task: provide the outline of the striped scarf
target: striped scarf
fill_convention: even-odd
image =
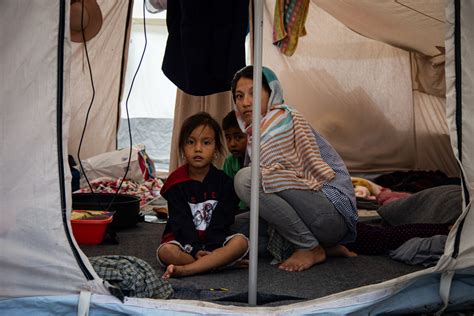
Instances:
[[[262,185],[265,193],[277,192],[290,189],[313,190],[319,190],[324,183],[331,180],[335,177],[335,173],[328,164],[323,161],[314,135],[310,126],[304,119],[300,113],[291,108],[287,105],[274,105],[261,122],[261,149],[260,166],[262,177]]]

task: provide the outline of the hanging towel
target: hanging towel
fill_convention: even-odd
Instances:
[[[304,26],[308,12],[310,0],[277,0],[275,6],[273,36],[273,44],[279,47],[280,51],[287,56],[292,56],[296,49],[299,37],[306,35],[306,30]]]

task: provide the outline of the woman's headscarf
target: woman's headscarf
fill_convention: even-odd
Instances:
[[[267,67],[262,66],[262,74],[265,78],[270,88],[270,93],[269,100],[267,106],[267,112],[265,115],[270,111],[272,105],[280,104],[284,104],[283,94],[283,90],[279,81],[276,75],[272,70]],[[251,134],[251,124],[247,125],[244,121],[236,106],[234,101],[234,111],[235,111],[238,123],[242,131],[246,132],[247,134]],[[238,71],[240,72],[249,67],[254,67],[252,66],[247,66]]]

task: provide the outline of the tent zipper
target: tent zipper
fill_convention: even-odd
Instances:
[[[64,73],[64,42],[65,36],[66,0],[60,0],[59,18],[58,37],[58,48],[57,55],[58,53],[57,74],[57,138],[59,183],[60,189],[61,209],[63,224],[68,241],[74,255],[79,266],[87,280],[93,280],[94,277],[85,265],[81,257],[72,240],[70,231],[67,224],[67,217],[65,181],[63,153],[62,124],[63,109]]]

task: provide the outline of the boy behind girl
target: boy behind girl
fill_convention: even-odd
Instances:
[[[223,167],[223,172],[233,179],[235,175],[243,166],[246,153],[247,139],[247,135],[241,130],[236,118],[235,111],[230,111],[224,118],[222,122],[222,128],[224,132],[227,148],[231,154],[226,158]],[[231,227],[231,232],[236,233],[241,233],[248,237],[249,233],[250,213],[248,208],[244,202],[240,201],[239,206],[240,211],[236,214],[234,223]],[[269,238],[267,233],[268,227],[265,221],[259,218],[259,256],[268,256],[267,246]]]
[[[223,168],[224,173],[233,179],[236,173],[242,168],[245,156],[247,143],[247,135],[241,131],[236,118],[235,111],[232,110],[225,116],[222,122],[222,128],[224,132],[226,142],[230,155],[226,158],[224,162]],[[246,209],[246,205],[241,201],[239,205],[240,210]]]
[[[223,129],[228,150],[231,154],[224,160],[223,170],[229,177],[234,178],[235,174],[242,168],[244,160],[246,150],[247,142],[247,135],[241,131],[236,118],[235,112],[232,109],[224,118],[222,124],[222,129]]]

